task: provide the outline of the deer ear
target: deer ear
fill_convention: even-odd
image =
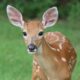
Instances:
[[[57,7],[54,7],[50,8],[46,11],[45,12],[43,15],[42,19],[42,23],[44,27],[45,28],[53,26],[57,21],[58,17],[58,12]]]
[[[7,14],[9,19],[12,24],[21,28],[22,28],[24,23],[21,13],[15,8],[9,5],[7,7]]]

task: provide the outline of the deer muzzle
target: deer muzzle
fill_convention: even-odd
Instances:
[[[33,44],[29,44],[28,47],[28,52],[33,52],[33,53],[37,51],[37,46]]]

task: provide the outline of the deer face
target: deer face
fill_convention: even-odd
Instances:
[[[38,49],[42,42],[44,35],[43,37],[44,33],[43,35],[44,32],[44,29],[48,27],[52,26],[56,23],[58,16],[58,12],[56,7],[53,7],[49,9],[43,14],[42,21],[35,20],[26,22],[25,23],[21,14],[18,10],[13,7],[9,5],[7,7],[7,14],[9,19],[12,24],[21,28],[23,32],[23,34],[24,40],[27,46],[27,49],[29,53],[35,53],[39,50]]]
[[[29,53],[33,52],[33,53],[37,51],[39,46],[40,46],[43,36],[44,30],[40,21],[34,20],[36,21],[30,21],[27,23],[25,23],[23,31],[23,34],[24,40],[27,45],[27,49]]]

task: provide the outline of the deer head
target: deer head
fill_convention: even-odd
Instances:
[[[41,44],[44,37],[44,30],[45,28],[53,26],[56,22],[58,18],[58,11],[56,7],[49,8],[49,9],[44,12],[42,19],[42,21],[36,20],[29,21],[25,22],[23,19],[22,14],[15,8],[9,5],[7,7],[7,14],[10,22],[15,26],[17,26],[21,28],[23,32],[23,36],[26,44],[27,45],[27,49],[29,53],[33,53],[32,54],[37,52],[39,47],[40,47]]]

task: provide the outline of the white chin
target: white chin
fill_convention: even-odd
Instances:
[[[38,51],[36,50],[33,51],[35,52],[32,52],[27,49],[28,53],[30,54],[34,54]]]

